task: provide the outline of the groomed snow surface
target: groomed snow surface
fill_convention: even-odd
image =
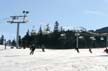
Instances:
[[[56,50],[46,49],[45,52],[42,52],[41,49],[36,49],[34,53],[34,55],[29,55],[30,51],[29,49],[10,49],[10,47],[6,47],[8,48],[5,50],[3,45],[2,47],[0,44],[0,71],[108,71],[108,54],[104,53],[104,50],[105,48],[92,49],[93,53],[91,54],[88,49],[80,49],[80,53],[77,53],[74,49],[62,50]]]

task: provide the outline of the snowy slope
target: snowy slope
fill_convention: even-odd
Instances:
[[[101,48],[103,49],[93,49],[93,54],[90,54],[88,50],[89,49],[80,49],[80,53],[78,54],[74,49],[64,50],[54,50],[46,49],[46,52],[42,52],[41,49],[39,49],[35,50],[35,51],[34,55],[29,55],[30,51],[29,49],[8,49],[4,50],[3,48],[5,47],[1,46],[0,47],[0,71],[108,71],[108,55],[102,51],[105,49]]]

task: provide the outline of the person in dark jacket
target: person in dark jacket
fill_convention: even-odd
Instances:
[[[107,53],[108,53],[108,49],[107,48],[103,51]]]
[[[33,55],[36,48],[35,49],[35,44],[31,44],[33,45],[30,47],[31,53],[30,51],[30,55]]]
[[[75,50],[78,52],[76,53],[80,53],[79,48],[75,48]]]
[[[89,47],[89,52],[92,53],[91,47],[90,49]]]

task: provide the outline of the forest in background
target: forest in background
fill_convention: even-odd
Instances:
[[[19,38],[19,43],[20,47],[27,48],[28,48],[33,44],[35,44],[36,46],[40,46],[36,48],[40,48],[44,46],[45,48],[54,49],[73,49],[77,47],[77,43],[78,44],[78,48],[93,48],[106,47],[107,45],[107,36],[105,35],[96,35],[99,34],[103,34],[102,32],[100,33],[93,31],[92,30],[88,31],[84,28],[82,28],[79,30],[66,30],[62,27],[60,27],[58,21],[56,21],[54,25],[54,30],[52,31],[50,31],[50,29],[49,25],[46,25],[46,27],[43,31],[41,25],[40,28],[37,33],[35,30],[36,29],[32,29],[31,31],[28,30],[25,35],[26,36],[21,37],[20,35]],[[11,40],[6,41],[6,39],[5,39],[3,34],[0,38],[0,44],[4,44],[6,43],[8,45],[12,46],[16,46],[16,43],[15,39],[11,41]],[[78,39],[78,43],[77,41]]]

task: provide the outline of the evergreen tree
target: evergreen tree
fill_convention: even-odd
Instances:
[[[2,35],[0,39],[0,44],[4,45],[3,44],[4,40],[4,35]]]
[[[29,29],[26,33],[27,38],[29,35],[30,37]]]
[[[16,39],[12,40],[12,46],[16,46],[16,41],[14,40]]]
[[[58,28],[59,24],[58,21],[56,21],[54,27],[54,32],[58,32],[59,31]]]
[[[12,45],[12,44],[11,40],[9,40],[5,43],[10,46]]]
[[[50,31],[49,23],[48,25],[47,23],[45,31]]]
[[[43,41],[42,36],[43,36],[42,33],[42,27],[40,26],[39,32],[38,32],[36,40],[38,42],[36,43],[40,48],[41,46],[43,43],[42,39]]]
[[[29,29],[26,33],[26,34],[22,39],[22,46],[24,47],[28,47],[30,44],[31,43],[30,38]]]
[[[42,27],[40,26],[39,30],[39,34],[42,34]]]
[[[57,44],[60,44],[60,39],[59,41],[60,36],[61,32],[60,34],[58,27],[59,29],[59,24],[57,20],[54,25],[54,30],[52,34],[51,33],[52,37],[51,35],[51,41],[49,42],[53,45],[51,46],[57,48],[60,46]]]

